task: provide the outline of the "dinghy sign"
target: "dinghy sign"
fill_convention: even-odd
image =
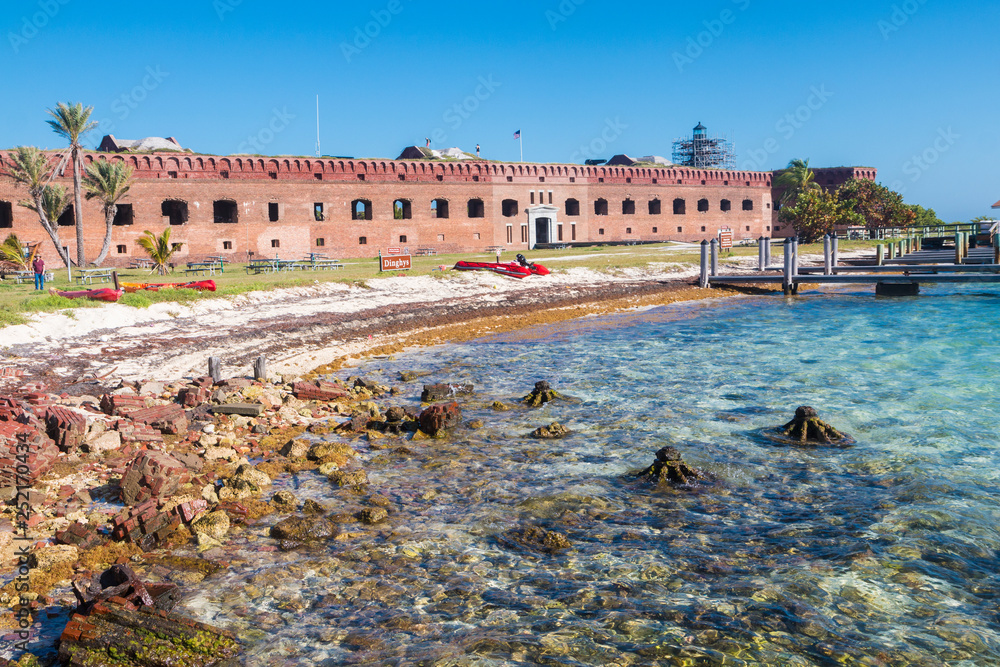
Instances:
[[[380,250],[379,256],[380,266],[380,272],[406,270],[412,269],[411,262],[411,256],[408,254],[395,254],[383,255]],[[390,248],[387,250],[391,253],[394,250],[398,252],[398,248]]]

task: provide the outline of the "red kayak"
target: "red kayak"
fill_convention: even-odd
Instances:
[[[71,299],[85,298],[110,302],[116,302],[124,295],[124,290],[117,290],[110,288],[104,288],[75,291],[61,291],[53,288],[49,290],[51,294]]]
[[[482,262],[460,261],[453,267],[457,270],[488,270],[499,274],[517,278],[524,278],[530,275],[549,275],[549,270],[541,265],[527,262],[523,256],[519,254],[516,261],[508,262]]]
[[[191,289],[203,291],[216,291],[216,284],[214,280],[204,280],[182,283],[137,283],[121,282],[120,285],[126,292],[131,293],[141,290],[152,291],[157,291],[165,289]]]

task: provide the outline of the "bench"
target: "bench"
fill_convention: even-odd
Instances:
[[[112,278],[112,273],[110,269],[102,269],[78,269],[76,280],[78,284],[92,284],[96,278],[102,282],[110,282]]]
[[[218,267],[218,263],[214,262],[193,262],[187,263],[187,267],[185,270],[185,274],[189,275],[193,274],[200,275],[215,275],[216,270]]]
[[[128,268],[133,269],[148,269],[153,267],[153,263],[152,260],[146,259],[134,259],[129,263]]]
[[[336,269],[343,269],[344,265],[338,260],[318,260],[311,262],[311,265],[307,265],[303,268],[310,268],[313,270],[322,270],[327,269],[331,270]]]
[[[432,256],[438,254],[436,248],[426,247],[416,249],[415,255],[420,256]]]

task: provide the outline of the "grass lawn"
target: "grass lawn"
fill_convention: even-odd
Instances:
[[[226,272],[212,276],[186,276],[180,273],[164,277],[149,274],[148,270],[124,269],[119,271],[120,280],[126,282],[181,282],[206,278],[215,279],[218,289],[216,293],[187,290],[172,290],[126,294],[118,303],[141,308],[159,302],[188,303],[202,299],[233,295],[253,291],[315,284],[319,282],[337,282],[349,284],[362,284],[368,279],[397,275],[396,271],[379,274],[377,258],[343,260],[344,268],[339,270],[295,271],[248,275],[243,264],[226,264]],[[579,267],[605,271],[671,264],[698,266],[701,251],[695,246],[664,243],[660,244],[629,246],[598,246],[539,251],[527,253],[529,260],[543,262],[553,272]],[[25,323],[29,314],[87,307],[102,307],[104,303],[85,300],[73,300],[34,291],[31,281],[18,285],[11,281],[0,281],[0,327]],[[485,261],[493,260],[495,255],[462,253],[445,255],[412,257],[412,270],[405,275],[430,275],[446,279],[450,274],[439,270],[440,266],[450,267],[461,259]],[[110,286],[106,283],[83,286],[68,282],[66,271],[54,269],[54,280],[46,282],[46,289],[71,290]],[[735,247],[730,254],[724,253],[719,257],[723,264],[728,257],[757,257],[757,246]],[[876,241],[844,241],[840,243],[841,252],[874,247]],[[822,244],[799,246],[802,253],[822,253]],[[502,261],[512,260],[515,253],[505,252]]]

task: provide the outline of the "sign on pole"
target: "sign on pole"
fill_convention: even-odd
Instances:
[[[725,249],[731,249],[733,246],[733,237],[732,230],[728,229],[723,229],[719,231],[720,248]]]
[[[381,252],[379,256],[380,264],[380,272],[388,271],[411,270],[411,255],[381,255]]]
[[[387,254],[392,255],[397,255],[401,254],[401,248],[397,247],[391,247],[387,248]]]

